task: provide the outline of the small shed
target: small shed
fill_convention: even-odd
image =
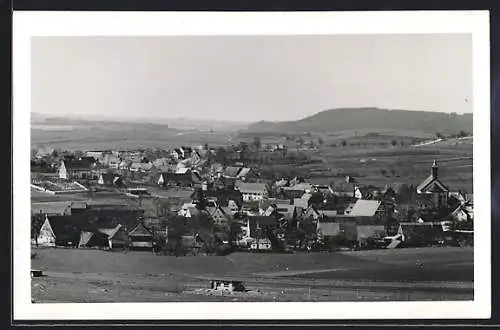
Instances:
[[[234,280],[228,280],[214,279],[212,280],[211,281],[211,287],[213,290],[222,291],[235,292],[233,291],[239,292],[243,292],[246,290],[242,281]]]

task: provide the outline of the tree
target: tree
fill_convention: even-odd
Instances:
[[[324,140],[320,137],[318,139],[318,143],[319,145],[323,145],[324,144]]]
[[[392,140],[391,143],[391,144],[394,148],[397,144],[397,141],[396,140]]]
[[[443,139],[444,137],[444,135],[439,132],[436,133],[436,138],[439,139]]]
[[[261,139],[258,137],[254,137],[253,140],[253,146],[257,149],[255,150],[260,150],[261,146]]]
[[[31,238],[35,240],[35,243],[38,248],[38,235],[40,234],[40,230],[43,224],[44,220],[43,214],[39,213],[41,214],[36,214],[31,217]]]
[[[225,148],[221,147],[220,146],[217,150],[214,158],[216,162],[223,164],[227,164],[227,160],[228,154]]]
[[[164,217],[168,215],[169,215],[171,206],[170,202],[164,199],[159,198],[155,198],[153,201],[153,208],[154,216],[157,217]]]
[[[237,221],[231,220],[229,222],[229,240],[230,244],[234,245],[236,242],[242,238],[242,234],[243,234],[241,226]]]
[[[347,146],[347,142],[344,140],[342,140],[341,143],[342,147],[346,147]]]
[[[464,137],[468,136],[468,135],[465,131],[461,130],[457,135],[457,137],[461,138]]]

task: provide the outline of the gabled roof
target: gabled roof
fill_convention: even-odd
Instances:
[[[381,202],[380,201],[372,200],[364,200],[361,199],[357,200],[352,209],[350,213],[350,215],[355,216],[371,216],[375,215],[376,212],[381,204]]]
[[[188,171],[184,173],[179,173],[163,172],[161,173],[161,177],[163,177],[164,182],[167,183],[168,181],[172,181],[180,183],[182,182],[187,183],[197,183],[201,182],[201,178],[198,173],[190,171]]]
[[[242,182],[237,184],[236,188],[242,193],[253,193],[260,192],[258,193],[265,192],[267,189],[266,184],[262,183],[250,183]]]
[[[62,162],[67,170],[90,170],[92,165],[92,163],[90,161],[86,160],[63,160]]]
[[[304,183],[298,183],[289,187],[284,187],[281,189],[286,190],[301,191],[312,190],[313,186],[311,183],[307,183],[303,182]]]
[[[61,236],[68,237],[72,237],[74,240],[79,239],[81,230],[81,224],[75,217],[69,216],[63,215],[65,216],[49,216],[45,219],[48,219],[51,228],[56,238]]]
[[[175,173],[178,174],[185,174],[190,172],[190,169],[185,167],[183,168],[178,168]]]
[[[237,173],[237,177],[244,177],[249,175],[250,174],[258,175],[258,174],[254,169],[250,168],[243,168]]]
[[[450,190],[443,184],[442,184],[438,178],[433,176],[434,175],[430,175],[418,186],[417,187],[417,192],[419,193],[434,192],[447,192]]]
[[[80,237],[79,247],[80,246],[84,246],[89,242],[92,237],[94,233],[92,232],[82,231]]]
[[[116,234],[121,228],[122,227],[121,224],[118,224],[116,227],[112,228],[99,228],[98,230],[99,232],[104,234],[108,236],[108,238],[113,238]]]
[[[427,194],[420,194],[416,196],[416,200],[417,204],[426,205],[434,205],[433,197]]]
[[[241,167],[229,166],[225,168],[223,175],[229,177],[237,177],[239,172],[243,169]]]
[[[275,217],[269,216],[250,216],[248,217],[251,224],[252,226],[252,223],[257,224],[257,222],[260,226],[267,227],[277,226],[279,225],[279,221]]]
[[[146,227],[143,223],[139,223],[133,230],[129,232],[129,236],[152,236],[152,232],[147,228]]]

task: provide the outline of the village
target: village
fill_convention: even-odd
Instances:
[[[120,251],[127,250],[143,250],[162,255],[223,255],[236,251],[291,253],[295,251],[324,251],[397,248],[423,246],[469,246],[473,244],[473,195],[447,186],[439,177],[439,162],[435,160],[429,167],[429,176],[423,177],[419,186],[388,183],[381,187],[366,185],[355,177],[348,176],[334,183],[314,184],[308,181],[307,172],[302,176],[286,177],[260,170],[259,162],[263,162],[263,155],[272,155],[266,162],[288,158],[286,147],[278,144],[261,146],[260,142],[253,145],[241,144],[237,146],[213,148],[207,146],[189,147],[182,146],[173,150],[97,151],[63,151],[50,148],[40,148],[32,152],[31,179],[32,247],[58,247]]]

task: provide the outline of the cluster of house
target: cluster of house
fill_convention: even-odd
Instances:
[[[398,186],[387,186],[383,189],[370,189],[359,186],[353,178],[347,177],[345,182],[334,186],[326,185],[314,185],[301,178],[283,179],[271,183],[260,176],[258,170],[240,165],[223,167],[212,165],[202,173],[196,166],[179,166],[171,170],[157,172],[152,184],[164,189],[175,187],[189,187],[193,192],[189,202],[174,206],[176,220],[204,215],[212,221],[215,227],[227,233],[231,224],[237,223],[242,232],[230,243],[252,250],[270,250],[277,245],[310,246],[314,242],[336,239],[337,244],[363,242],[374,237],[389,240],[389,246],[397,246],[391,243],[414,239],[435,238],[440,233],[449,231],[453,223],[471,224],[473,220],[473,196],[451,191],[438,178],[438,164],[434,162],[429,176],[416,188],[415,213],[402,217],[398,209],[397,196],[403,192]],[[106,217],[99,208],[87,206],[83,211],[70,207],[69,213],[53,215],[41,210],[37,213],[46,215],[36,243],[40,245],[68,245],[86,247],[93,245],[113,248],[126,245],[132,248],[153,248],[154,235],[161,232],[166,239],[170,220],[156,222],[146,219],[135,210],[124,210],[122,214]],[[65,180],[76,180],[93,173],[92,165],[80,165],[90,160],[83,157],[79,159],[63,159],[59,168],[59,178]],[[179,148],[174,151],[179,164],[196,164],[202,161],[202,155],[190,148]],[[111,172],[100,173],[98,184],[116,185],[123,182],[121,175]],[[108,155],[88,154],[84,157],[102,157],[117,160]],[[296,237],[299,229],[309,234]],[[100,223],[90,219],[105,219]],[[62,232],[74,230],[71,235]],[[228,241],[227,237],[220,242]]]

